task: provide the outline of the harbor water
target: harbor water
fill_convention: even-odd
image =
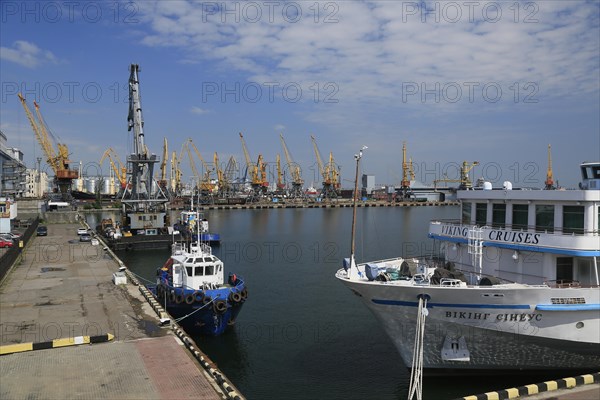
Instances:
[[[244,278],[248,287],[248,299],[233,329],[218,337],[194,337],[198,344],[248,399],[407,399],[410,376],[394,346],[377,321],[357,297],[334,277],[344,258],[349,256],[352,209],[348,208],[312,209],[213,210],[204,212],[212,232],[221,233],[222,243],[212,251],[225,262],[225,273],[233,272]],[[417,256],[434,252],[433,242],[427,238],[428,222],[433,218],[449,219],[458,217],[459,208],[455,206],[403,207],[361,208],[357,210],[356,256],[358,262],[399,256]],[[540,379],[561,378],[560,372],[532,377],[516,371],[513,377],[475,379],[425,377],[423,395],[425,399],[448,399],[535,382]],[[119,252],[119,256],[133,272],[150,281],[154,281],[156,269],[170,256],[168,250]],[[88,221],[94,227],[100,218],[116,216],[108,214],[89,214]],[[177,219],[177,212],[172,213],[173,222]]]

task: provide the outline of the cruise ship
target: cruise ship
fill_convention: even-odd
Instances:
[[[461,207],[457,220],[435,220],[430,222],[428,237],[436,242],[437,256],[405,259],[401,257],[356,264],[353,253],[336,273],[336,277],[362,300],[378,319],[397,348],[407,367],[420,365],[425,374],[479,373],[524,370],[598,370],[600,363],[600,239],[599,230],[600,208],[600,162],[581,163],[582,180],[577,190],[553,190],[513,189],[509,181],[496,190],[487,181],[480,187],[457,192]]]

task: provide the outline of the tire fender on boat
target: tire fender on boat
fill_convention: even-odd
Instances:
[[[195,300],[195,292],[193,293],[187,294],[184,299],[185,303],[189,305],[193,304]]]
[[[193,293],[194,299],[195,301],[199,303],[203,302],[205,297],[204,293],[201,291],[196,291]]]
[[[248,292],[247,288],[244,288],[241,293],[242,299],[245,301],[246,300],[248,296]]]
[[[203,302],[205,304],[209,304],[212,300],[211,296],[208,296],[208,295],[204,297]]]
[[[183,303],[184,299],[184,296],[181,294],[175,294],[175,302],[176,304],[180,304]]]
[[[172,303],[174,303],[176,300],[176,296],[174,292],[175,291],[170,291],[169,293],[168,300]]]
[[[239,303],[242,299],[242,295],[238,292],[232,292],[229,297],[230,297],[230,300],[234,303]]]
[[[223,300],[217,300],[213,305],[215,311],[219,313],[224,313],[227,309],[227,305],[225,301]]]

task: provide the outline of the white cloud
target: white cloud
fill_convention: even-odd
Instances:
[[[147,14],[153,31],[142,41],[147,45],[173,46],[184,50],[186,63],[192,60],[217,59],[246,74],[248,79],[285,83],[296,82],[308,86],[315,82],[335,82],[345,103],[398,99],[403,83],[414,82],[430,85],[452,82],[497,82],[506,88],[515,82],[534,82],[548,95],[559,97],[574,91],[597,91],[600,68],[597,61],[599,43],[598,4],[587,2],[521,2],[517,13],[514,3],[494,3],[502,7],[502,17],[494,23],[495,9],[482,10],[487,3],[478,3],[473,10],[473,21],[469,20],[469,9],[460,2],[454,2],[463,14],[458,22],[452,22],[453,10],[445,9],[445,2],[429,2],[426,8],[439,11],[426,14],[422,22],[424,2],[409,3],[418,8],[415,15],[409,12],[407,2],[319,2],[319,15],[315,15],[315,3],[293,3],[302,7],[302,17],[295,23],[290,22],[292,13],[288,8],[287,21],[281,5],[270,14],[266,6],[261,9],[261,19],[251,22],[255,9],[245,9],[245,3],[237,3],[237,10],[230,4],[229,14],[218,8],[208,8],[205,3],[172,1],[155,3]],[[337,22],[325,23],[326,17]],[[254,8],[263,3],[252,3]],[[533,3],[537,8],[527,8]]]
[[[54,64],[58,64],[59,60],[53,53],[48,50],[43,50],[33,43],[27,41],[20,40],[15,41],[12,48],[4,47],[0,47],[0,58],[9,61],[19,64],[28,68],[33,69],[41,65],[49,63]]]
[[[190,112],[194,114],[201,115],[207,114],[211,112],[210,110],[204,109],[196,106],[192,106],[194,107],[191,107]]]
[[[277,124],[274,126],[274,130],[277,132],[281,132],[285,130],[286,129],[285,125],[281,124]]]

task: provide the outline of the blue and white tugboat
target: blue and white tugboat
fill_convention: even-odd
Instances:
[[[234,325],[238,314],[247,298],[247,290],[244,280],[234,273],[230,273],[225,283],[223,262],[213,254],[210,246],[205,242],[185,241],[173,243],[171,256],[157,272],[157,283],[155,287],[150,288],[169,313],[188,333],[217,336],[224,332],[227,328]],[[188,216],[194,220],[199,219],[199,213],[191,211]],[[199,224],[195,224],[198,236]]]

